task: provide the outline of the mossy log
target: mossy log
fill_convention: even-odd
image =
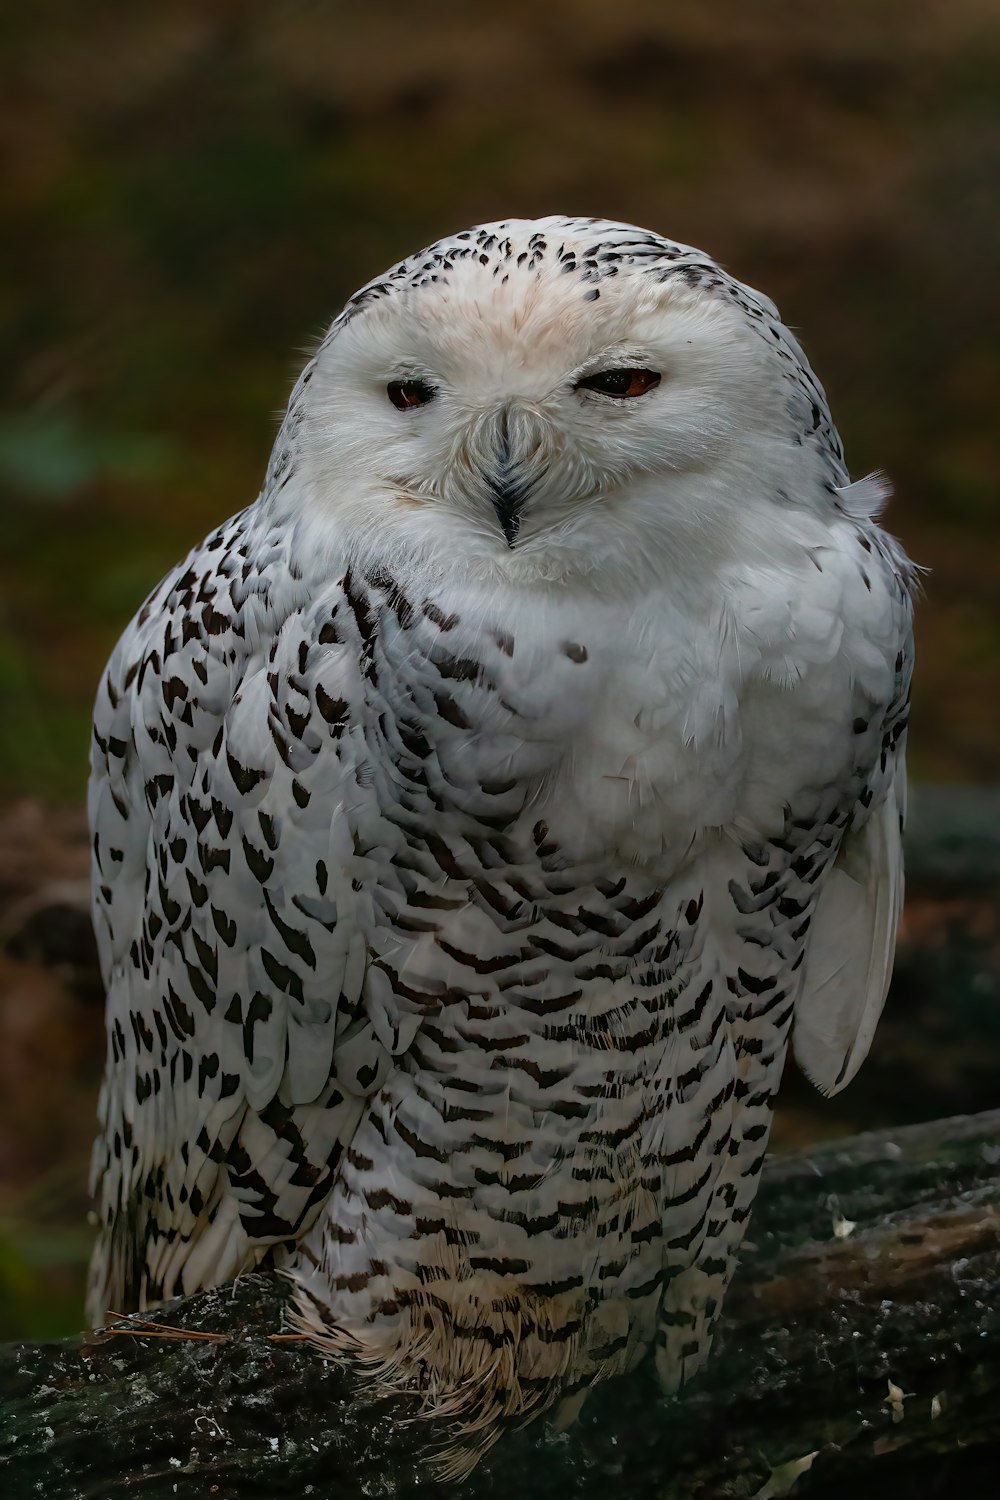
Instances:
[[[678,1399],[663,1399],[647,1369],[594,1391],[578,1424],[559,1434],[540,1422],[507,1435],[459,1490],[464,1500],[618,1497],[622,1500],[709,1500],[715,1497],[800,1497],[995,1496],[1000,1463],[1000,1111],[856,1137],[768,1163],[740,1274],[732,1290],[709,1368]],[[405,1401],[373,1401],[363,1383],[298,1342],[278,1339],[286,1288],[276,1276],[256,1273],[224,1288],[173,1303],[156,1315],[159,1323],[203,1337],[168,1338],[127,1331],[130,1325],[58,1344],[7,1346],[0,1354],[0,1491],[7,1500],[136,1497],[312,1497],[317,1500],[415,1496],[430,1500],[457,1492],[433,1477],[433,1453],[446,1434],[413,1417]]]

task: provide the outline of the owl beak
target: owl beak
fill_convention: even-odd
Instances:
[[[527,487],[513,479],[501,469],[486,476],[495,513],[509,548],[513,549],[519,532],[521,512],[527,493]]]
[[[484,476],[496,516],[509,548],[513,550],[519,533],[522,509],[539,476],[528,471],[522,454],[515,455],[511,438],[510,412],[504,407],[498,415],[494,442],[495,462]]]

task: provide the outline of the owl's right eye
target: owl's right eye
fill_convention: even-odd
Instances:
[[[433,387],[423,381],[416,379],[391,381],[385,388],[390,401],[399,410],[407,410],[426,404],[432,400],[436,393]]]

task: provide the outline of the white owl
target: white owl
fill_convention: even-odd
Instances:
[[[93,1265],[91,1313],[138,1308],[224,1280],[265,1260],[292,1272],[299,1326],[391,1388],[422,1391],[426,1412],[454,1417],[456,1474],[508,1423],[555,1404],[571,1411],[596,1379],[630,1368],[652,1348],[664,1386],[675,1387],[701,1363],[752,1205],[788,1036],[806,1073],[828,1093],[850,1080],[867,1051],[887,987],[902,889],[903,752],[911,658],[911,565],[875,522],[885,491],[874,479],[850,484],[822,390],[772,304],[693,249],[623,223],[554,217],[476,227],[421,251],[351,298],[295,387],[260,499],[210,536],[153,592],[115,651],[97,699],[91,795],[96,923],[108,995],[108,1061],[93,1174],[103,1222]]]

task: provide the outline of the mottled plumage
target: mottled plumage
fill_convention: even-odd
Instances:
[[[902,762],[911,658],[909,563],[875,522],[884,490],[872,479],[851,485],[821,389],[772,305],[695,250],[606,220],[554,218],[486,225],[422,251],[352,298],[295,387],[260,499],[210,536],[150,597],[116,649],[97,699],[92,788],[96,923],[108,993],[109,1052],[94,1170],[102,1221],[90,1311],[139,1308],[231,1277],[267,1256],[294,1275],[299,1325],[387,1383],[424,1391],[427,1409],[456,1418],[455,1473],[509,1420],[573,1398],[654,1348],[663,1384],[673,1388],[701,1363],[753,1201],[787,1040],[821,1089],[841,1088],[866,1053],[888,981],[901,893]]]

